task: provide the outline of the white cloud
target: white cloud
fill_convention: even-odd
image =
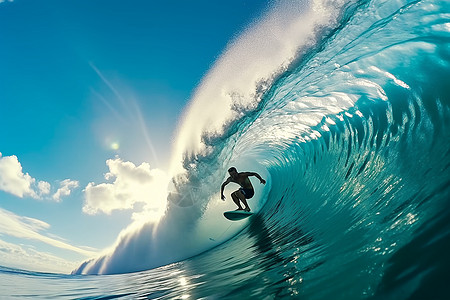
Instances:
[[[61,200],[61,197],[65,196],[69,196],[71,192],[71,190],[76,188],[79,186],[79,182],[68,179],[65,180],[64,180],[60,183],[60,187],[52,197],[52,198],[58,202],[62,201]]]
[[[30,196],[34,198],[39,198],[38,194],[34,191],[32,187],[35,183],[37,181],[28,174],[29,173],[24,174],[22,170],[22,166],[15,155],[3,157],[0,152],[0,190],[7,192],[19,197]]]
[[[41,195],[46,195],[50,193],[50,189],[51,187],[49,183],[44,181],[39,181],[38,186],[40,196]]]
[[[72,190],[79,186],[79,182],[74,180],[67,179],[60,182],[60,188],[54,193],[52,197],[43,197],[51,193],[51,184],[45,181],[38,181],[27,173],[23,173],[22,166],[16,155],[8,156],[4,156],[4,158],[0,152],[0,190],[14,195],[21,198],[26,197],[31,197],[35,199],[52,199],[59,203],[62,199],[62,198],[70,195]]]
[[[9,211],[0,208],[0,234],[4,234],[12,237],[36,240],[58,248],[69,250],[86,256],[92,256],[96,254],[95,252],[83,249],[72,245],[55,237],[50,237],[39,232],[49,229],[50,225],[47,223],[38,219],[27,217],[19,216]]]
[[[44,272],[56,272],[69,273],[77,264],[76,262],[72,262],[55,256],[48,253],[38,251],[29,246],[9,243],[0,239],[0,265],[7,267]]]
[[[115,179],[113,183],[102,183],[97,185],[91,182],[85,187],[85,203],[82,211],[88,214],[95,214],[101,212],[108,214],[115,210],[133,209],[135,203],[143,203],[146,211],[159,215],[163,213],[165,208],[168,178],[166,173],[157,169],[151,169],[149,163],[143,163],[137,166],[130,162],[125,162],[117,157],[114,159],[109,159],[106,163],[109,168],[109,172],[105,176],[106,181]]]

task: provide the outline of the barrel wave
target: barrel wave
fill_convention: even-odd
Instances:
[[[450,261],[445,253],[449,252],[450,158],[449,108],[450,90],[448,83],[450,67],[449,3],[441,1],[373,1],[361,5],[352,16],[304,60],[290,70],[271,87],[256,110],[239,121],[232,139],[236,161],[256,160],[264,165],[271,178],[271,189],[263,208],[244,231],[228,243],[205,255],[209,259],[223,255],[223,270],[229,270],[228,259],[253,276],[234,282],[238,287],[223,295],[230,297],[264,295],[270,290],[274,299],[293,296],[303,299],[356,299],[370,297],[381,299],[443,299],[449,293],[445,286],[445,273]],[[245,258],[235,259],[243,253]]]
[[[180,134],[196,145],[181,147],[182,172],[174,178],[170,191],[166,216],[157,225],[148,224],[121,239],[113,252],[95,261],[83,263],[73,274],[139,272],[108,277],[115,283],[106,289],[102,277],[78,276],[58,278],[66,287],[88,282],[90,289],[76,291],[78,297],[173,299],[279,299],[291,297],[301,299],[443,299],[450,293],[446,287],[450,242],[450,2],[435,0],[411,1],[374,0],[347,3],[338,1],[322,2],[333,8],[334,21],[313,24],[314,36],[298,47],[293,60],[256,82],[249,97],[239,92],[230,93],[231,108],[225,119],[208,132],[202,126],[194,128],[201,133],[198,140],[187,137],[182,128]],[[220,215],[228,206],[220,201],[219,188],[230,165],[244,171],[256,171],[268,180],[266,187],[254,182],[257,193],[249,203],[256,214],[246,221],[230,224]],[[194,102],[182,126],[188,126],[191,119],[198,118]],[[49,286],[43,297],[58,293],[57,288]],[[200,96],[210,86],[199,89]]]

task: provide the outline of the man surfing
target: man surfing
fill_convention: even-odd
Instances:
[[[230,176],[222,185],[221,188],[221,199],[225,201],[225,197],[223,193],[225,186],[231,182],[238,183],[241,187],[237,190],[230,194],[234,202],[238,207],[237,211],[241,211],[241,210],[245,211],[250,212],[251,209],[248,205],[247,200],[253,197],[254,193],[254,189],[249,178],[250,176],[254,176],[259,179],[261,184],[265,184],[266,182],[260,175],[254,172],[238,172],[235,167],[232,167],[227,170]],[[241,202],[245,205],[243,209],[240,203]]]

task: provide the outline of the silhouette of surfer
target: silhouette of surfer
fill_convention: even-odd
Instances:
[[[249,178],[250,176],[254,176],[259,179],[261,184],[265,184],[266,182],[260,175],[254,172],[238,172],[235,167],[232,167],[227,170],[230,176],[222,185],[221,188],[221,199],[225,201],[225,197],[223,193],[225,186],[231,182],[239,184],[241,187],[237,190],[230,194],[234,202],[238,207],[237,211],[242,210],[249,212],[251,210],[248,205],[247,200],[253,197],[254,193],[254,189]],[[241,202],[245,205],[243,209],[240,203]]]

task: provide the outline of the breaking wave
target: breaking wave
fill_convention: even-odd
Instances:
[[[450,4],[446,1],[413,1],[373,0],[352,2],[328,1],[311,1],[277,7],[230,45],[199,87],[179,127],[173,169],[174,178],[170,188],[166,215],[157,223],[148,223],[121,236],[113,252],[98,259],[86,262],[73,272],[77,274],[105,274],[141,271],[183,260],[179,269],[188,268],[204,275],[191,280],[210,282],[210,290],[194,284],[190,291],[197,297],[209,296],[213,285],[217,296],[237,297],[264,295],[282,296],[303,295],[311,299],[352,299],[372,296],[394,299],[434,295],[425,284],[432,282],[436,294],[445,279],[443,267],[450,262],[444,253],[449,250],[450,142]],[[234,207],[231,202],[220,202],[219,189],[228,168],[233,165],[240,170],[256,171],[269,181],[265,187],[255,183],[256,195],[249,203],[256,215],[244,222],[230,223],[222,217],[222,212]],[[248,276],[236,283],[232,275],[243,268]],[[226,287],[231,284],[247,288],[229,291]],[[184,260],[205,251],[202,255]]]

